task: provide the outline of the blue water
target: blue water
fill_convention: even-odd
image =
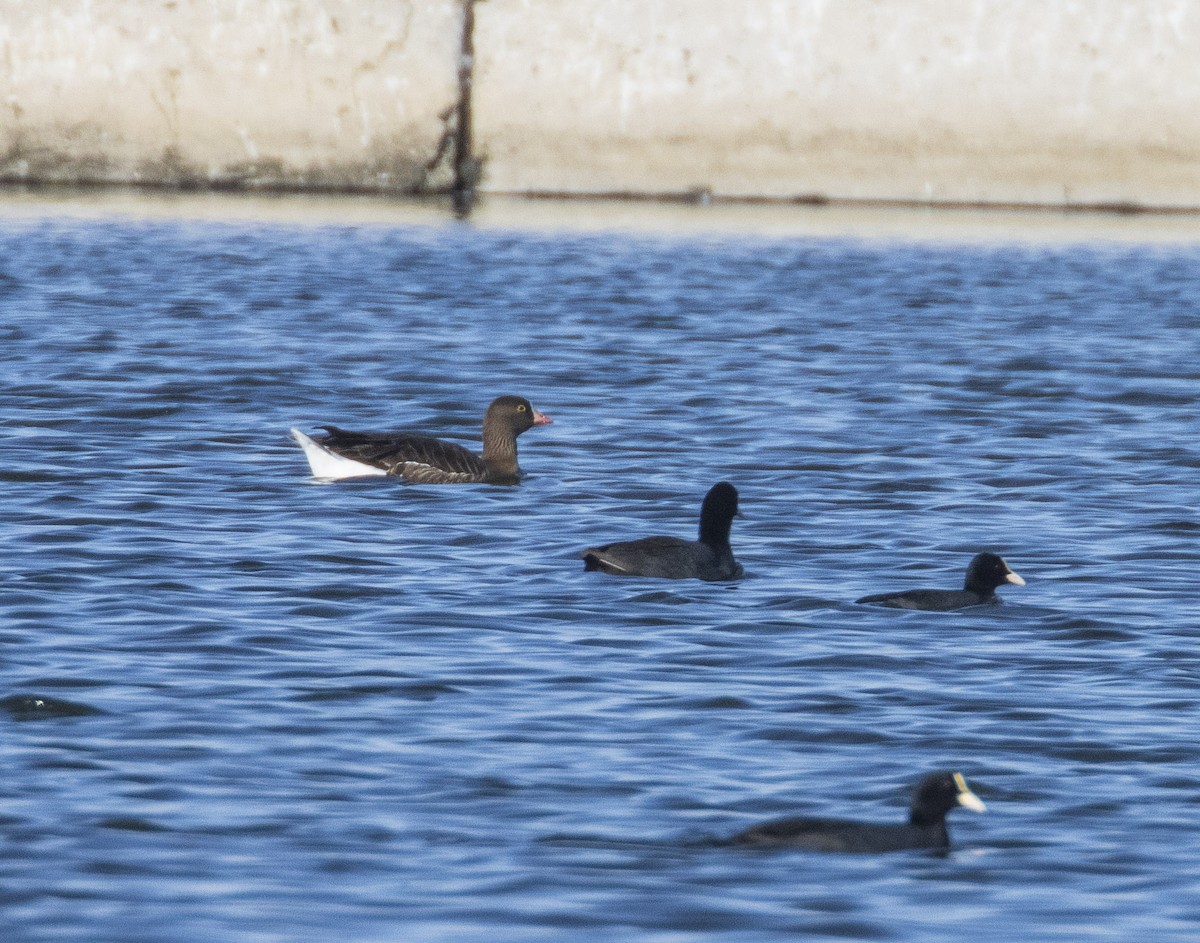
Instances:
[[[320,225],[25,217],[0,221],[0,766],[0,918],[4,941],[419,941],[1116,940],[1195,941],[1200,930],[1200,654],[1196,588],[1200,446],[1200,245],[951,243],[818,236],[551,232],[442,226]],[[519,440],[527,479],[517,488],[411,486],[389,479],[315,483],[287,427],[415,428],[474,444],[484,406],[502,392],[523,394],[556,421]],[[721,843],[741,827],[787,813],[900,821],[915,778],[942,766],[962,770],[990,811],[952,815],[953,854],[864,856],[748,852]],[[584,572],[574,553],[590,543],[657,533],[694,534],[701,495],[720,478],[736,483],[744,506],[732,539],[748,577],[736,585],[622,580]],[[971,554],[999,551],[1029,584],[1001,589],[1004,604],[946,615],[853,606],[868,591],[959,584]]]

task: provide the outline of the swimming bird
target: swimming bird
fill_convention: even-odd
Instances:
[[[753,826],[734,836],[732,842],[739,845],[769,848],[799,848],[817,851],[872,853],[912,849],[949,849],[949,836],[945,821],[946,815],[958,805],[980,813],[986,810],[984,803],[969,789],[961,773],[943,771],[927,774],[917,783],[912,796],[908,823],[873,823],[832,819],[788,818]]]
[[[1021,586],[1025,585],[1025,580],[1009,568],[1006,562],[996,554],[985,552],[974,557],[967,570],[963,590],[916,589],[903,592],[875,594],[859,598],[856,602],[903,609],[933,611],[949,611],[981,604],[999,602],[995,589],[1006,583]]]
[[[680,579],[694,578],[711,581],[731,580],[743,576],[743,568],[734,558],[729,539],[733,517],[738,514],[738,492],[730,482],[719,482],[710,489],[702,502],[698,541],[691,541],[669,536],[653,536],[631,541],[612,543],[583,550],[580,554],[585,563],[585,571],[598,570],[611,575]]]
[[[395,475],[415,483],[438,484],[467,483],[516,484],[522,475],[517,460],[516,437],[534,426],[551,424],[552,419],[534,408],[527,399],[516,396],[500,396],[490,404],[484,416],[482,432],[483,448],[481,457],[459,445],[431,437],[401,432],[389,433],[351,432],[332,425],[321,426],[328,434],[315,439],[295,428],[290,432],[304,451],[315,478],[340,479],[372,475]]]

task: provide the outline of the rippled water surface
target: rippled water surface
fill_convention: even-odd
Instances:
[[[46,218],[0,220],[0,759],[0,916],[6,941],[591,940],[1188,940],[1200,934],[1200,667],[1196,597],[1200,405],[1200,249],[1196,245],[946,242],[820,236],[551,232],[494,228]],[[315,483],[288,427],[416,428],[472,444],[487,401],[520,392],[555,420],[519,440],[527,479],[518,487],[418,487],[387,479]],[[721,840],[752,823],[789,813],[899,821],[921,772],[959,768],[990,809],[951,817],[954,853],[853,856],[739,851]],[[742,492],[733,546],[748,575],[735,585],[621,580],[583,572],[576,550],[607,539],[695,531],[700,497],[721,478]],[[1028,584],[1001,590],[1005,604],[945,615],[854,606],[857,596],[895,587],[959,585],[971,554],[999,551]]]

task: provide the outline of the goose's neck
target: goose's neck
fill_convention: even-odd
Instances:
[[[519,472],[516,439],[510,428],[489,418],[484,419],[482,436],[483,444],[482,457],[485,463],[496,471],[504,474],[515,475]]]

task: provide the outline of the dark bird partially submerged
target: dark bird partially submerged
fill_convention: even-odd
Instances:
[[[980,813],[986,810],[984,803],[971,791],[960,773],[947,771],[927,774],[916,785],[913,793],[908,823],[875,823],[819,818],[786,818],[751,827],[733,837],[733,844],[767,848],[797,848],[817,851],[875,853],[912,849],[947,850],[950,843],[945,818],[952,809],[961,806]]]
[[[968,567],[963,590],[916,589],[902,592],[875,594],[860,598],[855,602],[903,609],[933,611],[949,611],[972,606],[1000,601],[994,590],[1005,583],[1021,586],[1025,585],[1025,580],[1009,568],[1006,562],[996,554],[985,552],[975,556]]]
[[[737,579],[743,575],[743,569],[733,556],[729,537],[733,519],[738,513],[738,492],[729,482],[720,482],[711,488],[702,502],[698,541],[691,541],[669,536],[655,536],[589,548],[581,552],[586,571],[600,571],[611,575],[716,581]]]
[[[500,396],[489,405],[483,421],[483,450],[480,456],[457,444],[427,436],[400,432],[382,433],[348,431],[332,425],[321,426],[328,434],[314,438],[293,427],[292,434],[304,451],[315,478],[338,479],[371,475],[394,475],[416,483],[439,484],[479,483],[488,484],[516,484],[522,475],[517,458],[516,437],[533,426],[551,424],[550,418],[534,409],[528,400],[515,396]]]

